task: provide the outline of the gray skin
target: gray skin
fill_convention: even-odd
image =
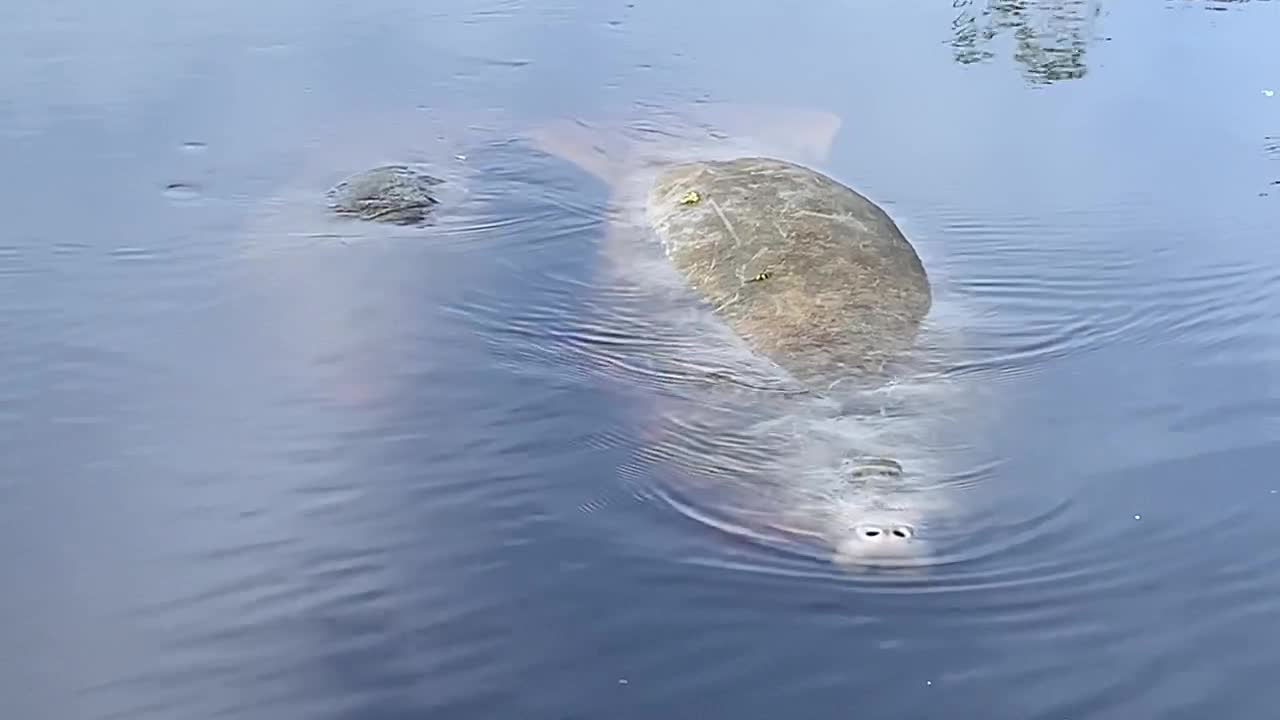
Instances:
[[[414,225],[424,223],[437,203],[436,190],[444,181],[409,165],[385,165],[357,173],[336,184],[327,193],[329,207],[336,213],[365,220],[401,225]]]
[[[722,161],[690,162],[671,167],[657,177],[647,198],[647,218],[671,261],[692,286],[747,343],[815,391],[826,391],[845,378],[870,379],[911,346],[931,303],[930,285],[920,258],[889,216],[865,197],[819,172],[781,160],[752,157]],[[681,202],[690,193],[697,193],[697,201]]]

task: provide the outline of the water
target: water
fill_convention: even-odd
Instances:
[[[1279,4],[1260,1],[842,3],[819,6],[653,2],[282,3],[180,6],[135,0],[124,4],[10,2],[0,13],[0,180],[7,227],[0,244],[0,649],[0,692],[6,716],[32,718],[694,717],[988,717],[993,718],[1264,717],[1275,704],[1280,507],[1280,253],[1273,239],[1280,214]],[[711,100],[823,109],[843,118],[826,168],[885,206],[922,253],[938,294],[925,342],[936,375],[906,381],[883,396],[892,418],[831,430],[799,402],[749,387],[727,400],[707,380],[745,360],[652,310],[646,274],[631,286],[600,274],[610,230],[608,189],[585,171],[520,141],[527,129],[549,119],[631,117],[650,130]],[[721,531],[724,484],[777,481],[798,427],[818,458],[839,439],[899,438],[898,450],[931,468],[929,502],[949,521],[936,561],[915,573],[846,572],[789,546]],[[317,203],[328,185],[377,162],[425,160],[460,188],[434,226],[414,229],[332,222]]]

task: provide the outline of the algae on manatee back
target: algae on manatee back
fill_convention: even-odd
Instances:
[[[668,166],[653,181],[646,202],[646,218],[674,266],[730,326],[753,347],[817,390],[846,378],[874,377],[891,361],[909,348],[931,304],[930,284],[920,258],[889,216],[867,198],[825,175],[802,165],[766,157],[745,157],[726,160],[697,160]],[[703,201],[693,206],[671,202],[696,185]]]

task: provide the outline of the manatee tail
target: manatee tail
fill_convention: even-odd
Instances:
[[[569,161],[611,186],[617,181],[623,171],[625,149],[620,136],[578,120],[567,120],[561,119],[552,121],[535,128],[528,133],[529,138],[537,149]]]
[[[749,146],[761,146],[796,162],[820,163],[825,162],[843,123],[840,116],[829,111],[790,107],[771,107],[762,105],[733,103],[712,103],[698,108],[697,118],[711,130],[726,137],[731,142],[740,141]]]
[[[747,152],[764,152],[782,155],[799,162],[821,163],[826,160],[842,124],[840,116],[827,111],[727,103],[708,103],[692,107],[689,120],[664,123],[661,132],[647,134],[648,149],[641,150],[638,140],[628,134],[623,126],[593,125],[580,120],[556,119],[528,131],[528,137],[536,148],[571,162],[613,187],[629,167],[641,160],[640,154],[663,155],[674,147],[727,146]]]

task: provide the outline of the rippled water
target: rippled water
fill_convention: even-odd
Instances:
[[[749,717],[985,717],[994,718],[1267,717],[1274,705],[1280,571],[1280,248],[1280,69],[1274,49],[1280,3],[1249,1],[853,3],[813,6],[609,1],[220,5],[16,3],[0,9],[0,191],[7,217],[0,248],[0,402],[0,696],[6,717],[51,718]],[[679,141],[701,152],[799,107],[838,114],[842,123],[823,168],[885,206],[922,254],[935,302],[908,372],[848,399],[859,413],[842,417],[754,357],[672,283],[608,185],[529,139],[535,127],[562,120],[611,129],[597,155],[620,162],[635,143]],[[904,482],[866,488],[915,512],[931,552],[909,568],[839,568],[818,544],[778,530],[832,509],[832,471],[852,448],[903,458]],[[422,162],[450,183],[434,222],[418,229],[337,220],[324,211],[324,191],[351,173],[384,162]],[[697,129],[726,102],[757,108],[728,115],[725,136]],[[813,138],[804,124],[770,136],[783,145]]]

